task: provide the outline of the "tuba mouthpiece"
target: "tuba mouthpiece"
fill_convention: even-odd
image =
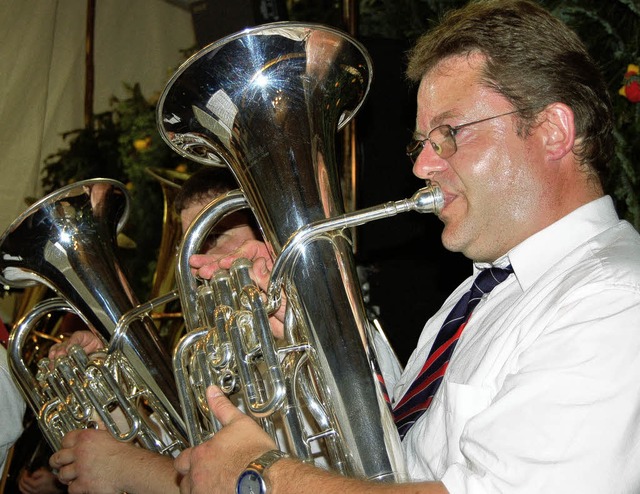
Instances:
[[[439,214],[444,206],[444,195],[439,185],[435,182],[427,181],[427,185],[419,190],[412,196],[410,200],[413,204],[412,209],[421,213],[430,213]]]

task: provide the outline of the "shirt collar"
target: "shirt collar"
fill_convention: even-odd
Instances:
[[[549,226],[531,236],[493,263],[474,263],[474,273],[482,269],[493,266],[503,268],[511,264],[517,279],[523,291],[527,289],[549,269],[573,250],[591,238],[616,224],[619,220],[610,196],[604,196],[578,208]]]

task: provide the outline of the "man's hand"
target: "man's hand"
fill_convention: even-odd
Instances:
[[[239,258],[249,259],[253,264],[250,275],[253,280],[263,292],[267,292],[273,263],[265,243],[257,240],[246,240],[238,249],[222,255],[208,254],[197,254],[190,257],[189,262],[194,274],[203,279],[211,279],[214,273],[221,269],[229,269],[234,261]],[[271,329],[276,338],[282,338],[284,334],[284,318],[286,303],[283,296],[279,309],[270,318]]]
[[[123,465],[121,460],[128,456],[129,449],[135,447],[125,443],[120,443],[104,430],[85,429],[71,431],[64,436],[61,449],[50,457],[50,466],[58,471],[58,478],[62,483],[67,485],[70,493],[94,492],[99,493],[113,493],[122,492],[117,483],[122,473]]]
[[[217,270],[224,269],[229,269],[234,260],[241,258],[246,258],[253,262],[252,279],[257,283],[261,290],[266,291],[268,286],[270,272],[273,266],[273,262],[269,252],[265,243],[257,240],[247,240],[240,245],[237,249],[223,254],[196,254],[192,256],[189,261],[191,266],[197,275],[204,279],[210,279]]]
[[[124,492],[178,493],[178,475],[172,467],[172,458],[140,448],[132,444],[118,441],[105,430],[84,429],[69,432],[64,436],[61,449],[50,457],[50,466],[58,471],[58,479],[68,486],[68,492],[72,494],[89,492],[97,494],[112,494]]]
[[[238,477],[250,462],[258,458],[263,454],[277,447],[269,435],[260,428],[258,424],[235,407],[216,386],[210,386],[207,390],[207,401],[212,412],[224,427],[211,438],[200,445],[183,451],[174,462],[175,468],[183,476],[180,485],[180,494],[226,494],[235,492]],[[269,478],[277,492],[294,492],[298,494],[315,494],[319,492],[335,494],[418,494],[448,494],[442,483],[434,482],[396,484],[370,481],[347,477],[291,459],[280,461],[269,469]]]
[[[86,354],[90,354],[105,347],[105,343],[99,337],[89,330],[74,331],[70,336],[59,343],[53,344],[49,350],[48,357],[53,363],[57,357],[67,355],[68,349],[72,345],[77,344],[82,347]]]
[[[237,479],[248,463],[268,451],[276,448],[274,441],[255,421],[243,413],[231,403],[217,387],[212,386],[207,389],[207,400],[210,408],[224,428],[201,445],[184,450],[175,461],[175,468],[183,476],[180,485],[180,492],[194,494],[235,492]]]
[[[56,477],[51,471],[44,467],[41,467],[36,470],[31,472],[26,469],[21,470],[18,479],[18,487],[21,494],[61,494],[65,491],[64,486],[59,483]]]

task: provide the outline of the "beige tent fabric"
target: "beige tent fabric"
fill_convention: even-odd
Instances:
[[[40,178],[43,161],[50,154],[65,146],[61,133],[83,127],[85,63],[86,0],[0,0],[0,233],[25,209],[25,196],[41,197]],[[111,96],[127,97],[123,83],[139,83],[146,97],[161,90],[171,73],[182,60],[181,50],[195,46],[195,37],[189,12],[163,0],[102,0],[97,2],[95,28],[95,87],[94,112],[107,110]],[[10,317],[7,308],[0,307],[0,314],[6,322]]]

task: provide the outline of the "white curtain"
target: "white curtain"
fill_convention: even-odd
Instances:
[[[85,73],[86,0],[0,0],[0,234],[26,207],[24,199],[29,196],[41,197],[40,180],[43,162],[47,156],[66,146],[60,134],[83,126]],[[96,113],[109,109],[109,101],[112,96],[127,97],[124,84],[140,83],[143,95],[148,97],[161,90],[174,68],[182,61],[181,50],[190,48],[196,43],[190,13],[163,0],[97,0],[95,23],[95,86],[94,109]],[[0,315],[5,321],[10,319],[10,301],[4,300],[0,304]]]

